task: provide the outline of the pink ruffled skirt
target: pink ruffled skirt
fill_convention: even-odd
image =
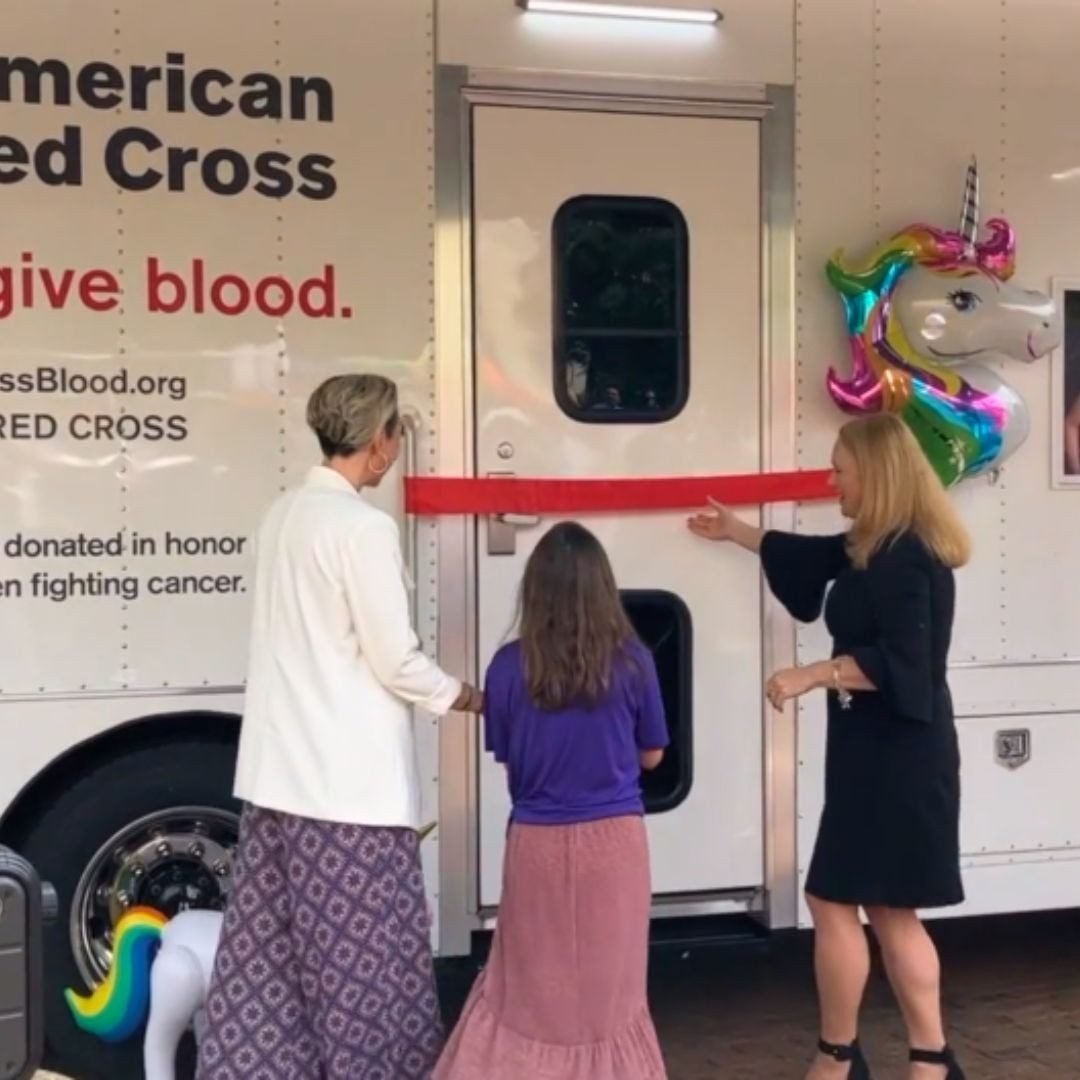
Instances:
[[[434,1080],[665,1080],[667,1075],[647,1002],[646,986],[650,887],[648,848],[643,819],[632,816],[564,826],[513,825],[509,832],[499,917],[488,964],[475,983],[460,1020],[435,1069]]]

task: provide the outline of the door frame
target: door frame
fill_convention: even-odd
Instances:
[[[436,69],[433,116],[435,133],[433,273],[437,443],[433,457],[442,476],[474,476],[476,461],[472,242],[472,109],[482,105],[744,119],[761,125],[761,456],[764,470],[781,471],[796,468],[795,274],[795,169],[794,92],[791,86],[747,85],[469,68],[443,64]],[[750,895],[698,894],[655,902],[654,918],[753,911],[772,928],[795,926],[798,896],[796,789],[797,761],[796,708],[789,704],[780,715],[768,709],[762,695],[764,890]],[[472,932],[492,926],[494,913],[479,905],[478,723],[442,722],[439,739],[439,954],[460,955],[470,952]],[[446,516],[436,521],[437,553],[428,568],[436,580],[438,653],[444,667],[478,676],[478,522],[468,517]],[[762,661],[766,672],[795,663],[795,629],[783,610],[762,590]],[[767,528],[792,529],[796,507],[782,504],[764,507],[763,520]]]

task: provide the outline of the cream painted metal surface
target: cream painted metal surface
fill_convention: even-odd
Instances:
[[[776,468],[825,464],[839,417],[822,388],[827,367],[847,357],[837,301],[821,273],[825,258],[839,244],[852,249],[918,218],[948,224],[955,219],[964,168],[978,154],[986,213],[1005,213],[1019,230],[1018,281],[1048,290],[1054,278],[1077,278],[1080,133],[1070,105],[1080,91],[1080,5],[1059,0],[727,0],[720,28],[526,18],[511,0],[280,0],[262,19],[245,0],[176,9],[12,0],[8,54],[60,60],[161,65],[167,52],[183,52],[188,67],[325,76],[334,87],[334,122],[280,124],[159,109],[3,104],[4,132],[33,145],[81,126],[84,181],[80,185],[6,184],[5,264],[121,270],[131,292],[121,312],[35,309],[4,317],[0,373],[42,366],[187,377],[183,394],[42,394],[0,400],[4,416],[46,413],[65,429],[77,414],[186,416],[191,435],[169,446],[169,439],[4,439],[0,456],[0,522],[13,534],[106,536],[124,528],[162,541],[164,529],[210,538],[249,534],[260,508],[311,460],[302,399],[319,376],[342,370],[381,370],[399,383],[415,418],[408,467],[427,475],[513,470],[578,475]],[[748,116],[773,82],[798,98],[794,177],[776,169],[761,185],[764,206],[796,207],[789,229],[773,211],[772,250],[797,242],[797,273],[767,266],[761,369],[756,342],[736,355],[768,391],[762,402],[759,457],[745,443],[735,459],[717,453],[707,415],[689,427],[700,398],[724,405],[735,382],[695,344],[691,409],[666,429],[579,429],[551,407],[540,274],[521,294],[536,330],[493,320],[487,333],[537,349],[537,422],[512,412],[474,429],[468,126],[462,124],[460,88],[434,95],[437,65],[471,65],[458,82],[531,93],[532,105],[565,105],[569,94],[620,95],[631,112],[707,111],[718,98],[746,103]],[[964,752],[964,862],[969,901],[956,914],[1080,905],[1071,762],[1080,755],[1080,578],[1072,571],[1080,518],[1078,489],[1051,490],[1054,417],[1048,362],[1010,370],[1033,421],[1026,444],[995,485],[970,484],[955,493],[977,540],[976,557],[962,575],[952,677]],[[93,557],[0,563],[0,720],[8,733],[0,760],[0,807],[67,752],[133,720],[198,709],[241,710],[247,626],[244,595],[17,598],[5,587],[34,573],[143,577],[170,565],[160,552],[128,562]],[[815,699],[766,724],[761,742],[735,780],[706,789],[699,743],[694,797],[700,800],[654,821],[654,858],[661,889],[694,860],[702,880],[760,881],[763,843],[770,925],[788,925],[805,875],[821,800],[824,711]],[[518,549],[487,566],[485,528],[460,517],[406,524],[398,474],[377,497],[400,520],[417,590],[413,594],[422,639],[454,671],[474,675],[509,622],[510,591],[539,529],[504,523]],[[462,952],[478,922],[480,838],[491,887],[506,810],[497,784],[484,780],[473,723],[417,718],[425,799],[440,828],[422,849],[443,951]],[[701,569],[686,598],[694,608],[698,681],[716,677],[720,704],[698,698],[698,739],[730,737],[724,693],[739,698],[740,737],[761,739],[760,671],[733,690],[717,674],[747,643],[709,637],[709,618],[725,619],[751,639],[762,604],[740,591],[755,578],[751,560],[682,539],[680,516],[602,522],[629,585],[646,582],[641,564],[626,559],[631,537]],[[176,147],[329,154],[341,190],[325,202],[212,196],[189,169],[186,193],[125,192],[108,182],[103,142],[121,125],[145,126]],[[177,270],[197,254],[223,271],[294,276],[334,267],[350,319],[152,315],[137,302],[149,255]],[[665,168],[663,182],[722,192],[727,165],[707,157],[755,120],[695,120],[711,137],[678,151],[712,171]],[[796,654],[795,628],[768,600],[759,644],[770,667]],[[759,279],[748,241],[737,284],[710,292],[698,309],[724,311]],[[569,136],[582,117],[556,111],[546,139],[584,171],[590,158]],[[1030,731],[1030,761],[1005,769],[993,757],[998,731]],[[718,196],[690,222],[719,236],[734,210]],[[709,331],[728,346],[753,337],[760,306],[755,295],[738,330]],[[841,526],[833,508],[803,508],[798,525],[813,532]],[[798,656],[816,660],[829,645],[820,627],[798,634]],[[177,565],[228,573],[234,556],[184,555]],[[631,180],[649,180],[657,157],[639,151],[630,163],[616,155]],[[551,181],[530,153],[518,188]],[[543,258],[536,235],[515,254],[534,266]],[[671,118],[610,117],[668,132]],[[729,815],[724,799],[754,806],[757,819]],[[797,516],[779,505],[765,519],[783,527]],[[559,456],[536,460],[536,446],[556,447]]]
[[[473,181],[477,439],[478,473],[500,471],[499,446],[512,445],[514,471],[523,476],[605,477],[754,472],[760,468],[760,264],[759,125],[754,121],[483,106],[473,112]],[[685,514],[594,516],[588,522],[609,549],[622,588],[671,591],[687,604],[693,619],[693,786],[682,805],[649,819],[655,893],[678,893],[758,886],[763,876],[760,589],[759,577],[720,550],[694,540],[684,527]],[[679,415],[664,423],[587,424],[564,415],[553,397],[552,284],[552,221],[564,202],[584,194],[656,197],[672,202],[686,218],[690,256],[690,393]],[[515,555],[478,554],[480,660],[486,662],[511,629],[516,591],[525,560],[552,517],[537,527],[519,527]],[[479,769],[481,903],[497,903],[508,801],[503,770],[484,756]]]
[[[404,406],[418,417],[403,464],[372,497],[398,520],[414,572],[419,631],[434,649],[434,528],[404,515],[402,468],[435,471],[431,264],[433,131],[426,122],[434,90],[434,4],[371,0],[360,13],[347,5],[281,0],[264,19],[242,0],[170,12],[159,2],[122,10],[91,3],[76,13],[59,0],[12,0],[5,56],[60,62],[72,72],[71,105],[54,104],[52,75],[40,77],[40,102],[24,101],[25,75],[12,72],[2,128],[32,148],[76,126],[81,142],[81,183],[48,185],[31,176],[3,187],[8,223],[0,266],[22,267],[23,252],[55,276],[96,270],[115,274],[125,291],[113,310],[95,311],[80,301],[77,278],[57,310],[37,280],[34,306],[4,314],[0,373],[24,376],[44,367],[112,380],[102,392],[0,393],[0,586],[0,714],[5,752],[0,757],[0,811],[37,775],[73,748],[133,720],[204,708],[240,713],[246,665],[251,535],[266,504],[319,456],[303,415],[307,394],[326,375],[373,370],[397,379]],[[206,281],[230,273],[250,286],[278,274],[294,285],[334,268],[333,309],[309,318],[294,307],[278,318],[253,308],[229,316],[191,301],[193,259],[204,259]],[[338,188],[330,198],[266,197],[253,188],[222,195],[208,186],[198,164],[215,148],[253,165],[261,154],[288,155],[293,177],[300,158],[325,154]],[[214,68],[236,81],[209,88],[209,98],[236,101],[242,76],[258,71],[323,80],[320,112],[309,95],[306,119],[275,120],[202,113],[192,104],[191,75]],[[94,108],[80,100],[73,77],[91,61],[113,65],[127,87],[133,65],[177,65],[171,54],[182,55],[187,76],[184,111],[167,108],[164,82],[151,83],[147,107]],[[168,147],[197,149],[199,160],[183,168],[184,190],[119,190],[106,171],[105,148],[118,131],[135,126],[163,143],[157,150],[130,145],[122,158],[130,174],[167,169]],[[52,558],[14,558],[6,545],[16,537],[62,541],[81,534],[122,544],[123,552]],[[416,717],[426,815],[435,816],[438,798],[438,728],[430,717]],[[151,258],[161,271],[184,276],[189,302],[176,313],[151,310]],[[12,417],[23,413],[57,421],[56,437],[10,438]],[[214,590],[180,595],[149,591],[155,577],[210,577]],[[128,591],[59,598],[71,575],[95,588],[107,578]],[[438,892],[438,835],[423,851],[431,893]],[[336,35],[340,47],[326,49],[328,25],[379,28]],[[155,438],[148,417],[164,417],[167,438]],[[227,187],[234,168],[226,160],[216,174]],[[233,304],[240,288],[234,281],[222,294]],[[269,288],[270,308],[282,294]]]
[[[799,133],[797,147],[800,395],[796,436],[802,465],[825,461],[838,418],[821,388],[825,370],[846,352],[838,306],[820,270],[832,248],[882,236],[914,220],[953,224],[968,157],[978,155],[985,211],[1009,217],[1018,234],[1017,278],[1047,293],[1056,275],[1076,275],[1080,235],[1074,167],[1080,159],[1080,141],[1067,104],[1080,92],[1080,72],[1070,58],[1071,43],[1080,35],[1080,6],[1045,0],[1009,1],[989,8],[978,0],[958,0],[946,7],[928,0],[831,5],[802,0],[796,5]],[[954,495],[975,537],[975,559],[960,575],[952,680],[963,759],[962,841],[968,901],[950,915],[1080,904],[1080,857],[1073,762],[1080,756],[1080,579],[1074,571],[1080,510],[1077,492],[1051,490],[1051,363],[1044,360],[1001,370],[1027,401],[1032,433],[993,485],[984,481],[964,485]],[[799,877],[806,873],[821,800],[824,720],[822,702],[808,701],[800,710]],[[996,733],[1014,728],[1030,729],[1031,760],[1012,771],[994,762]],[[802,528],[827,530],[840,524],[832,509],[807,509],[799,515]],[[819,627],[799,634],[802,660],[819,658],[828,644]]]

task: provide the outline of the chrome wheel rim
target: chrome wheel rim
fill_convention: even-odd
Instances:
[[[69,928],[72,952],[81,975],[90,987],[104,981],[111,965],[114,928],[125,912],[138,906],[155,908],[170,918],[187,909],[222,910],[230,889],[239,822],[237,815],[215,808],[186,806],[164,809],[134,821],[109,838],[88,862],[72,897]]]

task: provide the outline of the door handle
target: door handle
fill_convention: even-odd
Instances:
[[[503,556],[516,554],[517,532],[521,529],[536,527],[541,523],[541,516],[507,512],[487,516],[487,554]],[[489,477],[507,478],[516,474],[506,472],[488,473]]]
[[[512,513],[501,513],[494,516],[498,521],[506,525],[516,528],[529,528],[538,526],[541,521],[540,515],[532,515]]]

